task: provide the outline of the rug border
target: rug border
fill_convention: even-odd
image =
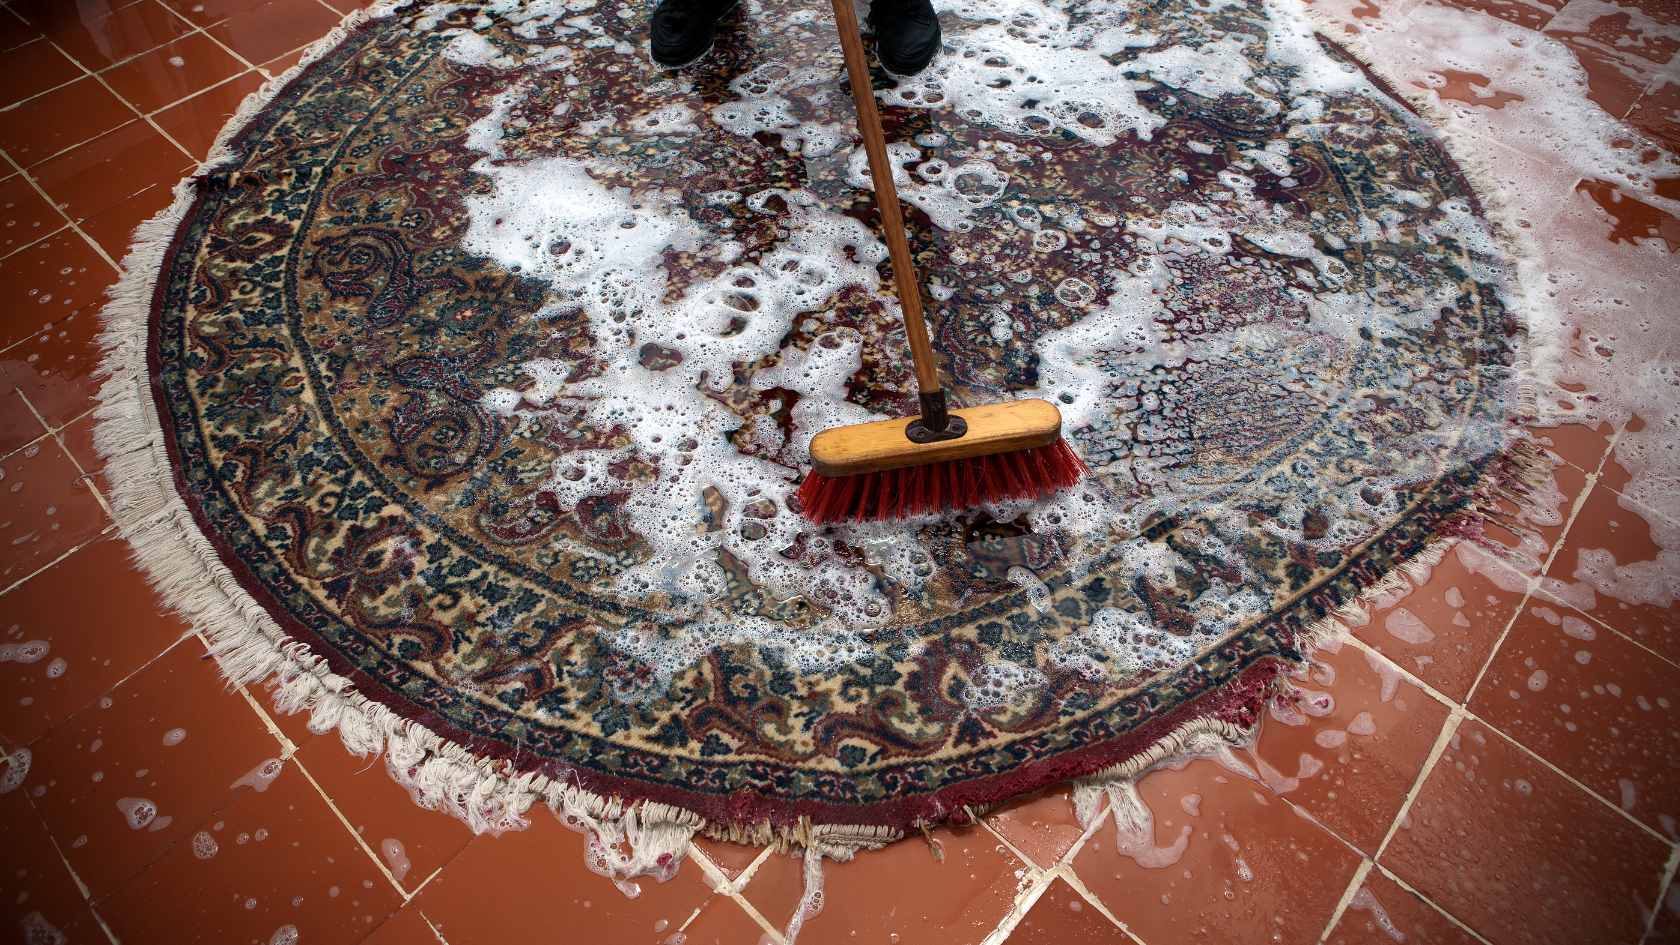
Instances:
[[[963,824],[1011,797],[1065,781],[1111,788],[1184,753],[1208,754],[1249,744],[1260,706],[1290,662],[1270,657],[1242,671],[1240,684],[1213,691],[1117,740],[929,795],[913,817],[859,818],[860,812],[903,808],[898,801],[859,807],[732,798],[695,806],[694,797],[588,773],[591,790],[560,772],[519,771],[514,759],[476,750],[361,693],[353,682],[287,634],[228,568],[177,489],[176,471],[153,398],[159,393],[147,338],[160,273],[175,248],[177,230],[197,201],[203,176],[232,159],[231,142],[263,108],[288,90],[305,68],[331,53],[364,24],[405,4],[386,0],[367,10],[354,12],[305,52],[297,64],[250,94],[219,135],[206,160],[175,188],[172,205],[138,228],[104,310],[96,448],[107,460],[112,512],[137,561],[170,608],[187,618],[215,656],[232,687],[276,677],[277,704],[284,712],[310,711],[312,732],[338,730],[348,750],[359,755],[385,753],[388,771],[424,807],[446,810],[480,833],[522,828],[529,806],[542,799],[561,819],[631,848],[614,865],[627,875],[657,872],[660,854],[681,854],[697,830],[719,839],[819,850],[834,859],[899,838],[907,832],[880,820],[924,826],[947,820]],[[1405,91],[1350,38],[1331,41],[1363,62],[1374,80],[1434,131],[1484,207],[1517,271],[1531,258],[1521,231],[1508,223],[1497,188],[1422,95]],[[1540,459],[1517,440],[1501,471],[1488,473],[1489,491],[1521,502],[1522,484],[1538,473]],[[1295,634],[1302,657],[1348,632],[1337,619],[1358,611],[1358,601],[1351,601]],[[1453,541],[1469,533],[1438,541],[1391,572],[1362,582],[1361,600],[1439,560]],[[1525,313],[1534,303],[1517,279],[1503,288]],[[1307,16],[1327,40],[1340,25],[1308,10]],[[1526,385],[1519,414],[1528,415],[1534,387]],[[1518,341],[1519,365],[1529,371],[1525,339]],[[842,812],[865,824],[827,819]],[[1484,501],[1466,511],[1477,516],[1488,510]],[[618,792],[630,791],[641,800],[625,802]]]

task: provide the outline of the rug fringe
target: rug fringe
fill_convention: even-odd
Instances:
[[[480,834],[525,829],[530,808],[540,801],[564,824],[589,836],[589,865],[632,894],[631,877],[674,875],[697,833],[728,842],[774,846],[779,852],[804,851],[804,893],[784,937],[792,945],[805,921],[822,910],[823,859],[847,862],[860,850],[881,848],[905,835],[891,828],[858,825],[710,822],[690,810],[657,803],[632,803],[586,790],[569,779],[518,772],[507,762],[482,757],[367,698],[286,633],[240,585],[201,532],[178,492],[147,375],[147,328],[159,274],[172,241],[209,173],[237,159],[231,144],[239,132],[311,64],[326,55],[363,23],[398,8],[402,0],[388,0],[367,11],[356,12],[307,50],[298,64],[271,79],[244,101],[193,175],[174,186],[172,205],[138,227],[103,311],[95,449],[105,460],[113,515],[136,560],[170,609],[195,626],[232,686],[269,680],[280,712],[309,714],[308,728],[319,735],[336,730],[348,750],[360,756],[383,754],[386,769],[419,806],[447,812]],[[1212,757],[1241,770],[1232,750],[1250,744],[1255,730],[1212,718],[1184,724],[1139,756],[1073,781],[1074,803],[1082,822],[1089,823],[1106,795],[1122,830],[1139,825],[1147,815],[1134,784],[1147,770],[1190,757]],[[1349,601],[1299,635],[1307,648],[1333,644],[1347,629],[1334,618],[1364,615],[1357,603]],[[1439,122],[1431,122],[1492,211],[1497,192]],[[1432,545],[1401,569],[1432,566],[1450,546],[1450,539]],[[1500,494],[1520,503],[1526,463],[1512,461],[1513,476]],[[967,805],[950,812],[951,819],[978,821],[991,807]],[[1508,246],[1526,246],[1516,229],[1500,224]]]
[[[1077,819],[1088,830],[1101,813],[1101,800],[1107,796],[1118,830],[1122,834],[1135,832],[1151,821],[1151,814],[1136,790],[1136,782],[1153,770],[1196,758],[1210,758],[1233,770],[1246,771],[1248,767],[1236,758],[1233,752],[1251,745],[1259,726],[1245,727],[1218,719],[1204,718],[1190,721],[1167,735],[1143,752],[1125,761],[1072,781],[1072,801]]]

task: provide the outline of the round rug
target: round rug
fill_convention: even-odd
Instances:
[[[418,4],[355,23],[251,102],[174,209],[145,232],[111,313],[113,353],[103,429],[125,527],[169,597],[200,619],[234,679],[279,675],[284,701],[366,751],[390,745],[392,774],[480,827],[511,823],[534,796],[593,797],[620,815],[637,801],[663,804],[718,834],[765,837],[834,824],[897,835],[1063,780],[1126,769],[1199,732],[1238,741],[1332,613],[1444,537],[1477,530],[1477,508],[1514,475],[1520,334],[1514,281],[1483,204],[1428,123],[1286,0],[1194,4],[1105,0],[940,0],[946,49],[922,77],[875,79],[943,364],[959,405],[1038,395],[1057,402],[1090,478],[1056,498],[886,524],[811,527],[793,500],[812,434],[828,426],[914,411],[914,384],[834,35],[821,9],[784,0],[751,0],[725,20],[713,53],[679,72],[649,66],[643,3]]]

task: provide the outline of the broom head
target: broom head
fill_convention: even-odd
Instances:
[[[871,521],[965,509],[1009,499],[1027,500],[1045,497],[1075,484],[1089,470],[1061,437],[1060,411],[1047,400],[1029,399],[949,411],[967,422],[968,432],[960,438],[917,444],[906,438],[905,429],[915,418],[902,418],[835,428],[816,434],[810,447],[813,470],[798,490],[802,516],[816,524]]]

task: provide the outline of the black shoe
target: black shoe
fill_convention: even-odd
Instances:
[[[939,22],[929,0],[873,0],[869,17],[875,36],[877,57],[885,71],[900,77],[914,76],[924,70],[941,46],[941,32]]]
[[[712,47],[718,23],[740,0],[663,0],[654,11],[650,20],[650,45],[653,61],[671,68],[686,65],[702,57]]]

